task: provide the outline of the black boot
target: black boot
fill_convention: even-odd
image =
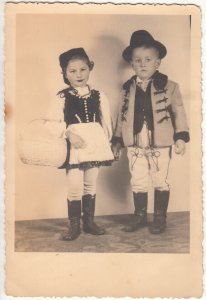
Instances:
[[[155,190],[154,207],[154,216],[152,224],[150,228],[149,228],[151,233],[154,234],[159,234],[165,231],[166,227],[166,217],[167,209],[169,201],[169,197],[170,193],[169,191],[163,191]]]
[[[140,193],[133,193],[134,202],[135,210],[134,214],[133,219],[130,225],[126,226],[124,229],[124,231],[128,232],[132,232],[137,230],[145,226],[147,226],[147,211],[148,195],[146,192],[142,193],[138,192]]]
[[[71,201],[67,200],[68,204],[68,211],[69,223],[69,227],[68,232],[67,232],[64,234],[62,234],[61,239],[65,241],[70,241],[74,240],[79,236],[81,231],[80,227],[81,209],[81,200],[75,201]]]
[[[89,194],[85,195],[84,195],[82,199],[83,220],[83,228],[84,232],[89,233],[95,235],[103,235],[105,232],[105,230],[94,223],[95,202],[95,195],[93,196]]]

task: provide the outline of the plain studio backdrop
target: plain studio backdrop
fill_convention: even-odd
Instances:
[[[16,149],[18,149],[19,136],[25,124],[34,118],[44,118],[50,102],[56,96],[57,92],[65,87],[60,68],[58,58],[61,53],[72,48],[83,47],[96,65],[90,75],[90,84],[96,88],[105,92],[109,99],[112,116],[114,124],[120,99],[120,92],[122,84],[133,75],[131,68],[122,58],[121,54],[125,47],[129,45],[131,34],[137,30],[144,29],[150,32],[153,36],[167,47],[168,53],[161,63],[160,71],[167,74],[171,80],[178,82],[183,96],[184,104],[189,124],[190,99],[190,20],[188,16],[110,15],[29,14],[30,15],[19,14],[16,21],[17,26],[16,39],[17,46],[16,59],[16,105],[15,109]],[[15,181],[15,204],[16,220],[22,220],[52,218],[67,218],[67,207],[66,203],[67,191],[65,171],[49,167],[41,167],[26,165],[21,162],[16,150]],[[129,183],[130,177],[124,150],[121,160],[113,163],[113,167],[102,167],[98,178],[96,215],[124,214],[133,212],[132,194]],[[186,154],[182,157],[172,153],[173,158],[170,164],[170,169],[168,180],[171,186],[171,200],[169,204],[169,211],[189,211],[190,204],[189,191],[189,144],[187,144]],[[149,212],[153,210],[153,196],[150,190]]]

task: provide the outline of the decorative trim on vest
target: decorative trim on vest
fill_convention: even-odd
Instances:
[[[71,169],[75,169],[77,168],[81,170],[82,169],[94,168],[102,166],[111,166],[113,161],[114,160],[108,160],[106,161],[95,161],[85,162],[77,164],[68,164],[67,166],[67,170]]]
[[[158,121],[159,124],[166,120],[167,121],[170,119],[172,119],[172,110],[171,105],[169,105],[167,106],[165,102],[165,108],[155,110],[156,114],[157,113],[165,112],[165,116]]]
[[[168,99],[168,98],[164,96],[164,98],[157,101],[156,103],[159,104],[165,102],[166,105],[166,103]],[[163,91],[166,92],[166,90]],[[153,93],[156,94],[158,93]]]
[[[168,76],[159,72],[160,71],[156,71],[153,75],[152,77],[154,86],[157,91],[157,92],[154,93],[157,94],[164,93],[166,92],[165,88],[167,84],[168,80]]]
[[[67,126],[70,124],[77,123],[99,122],[101,125],[101,122],[99,114],[100,96],[100,92],[96,90],[92,89],[88,95],[87,97],[81,97],[78,93],[74,88],[69,87],[65,89],[58,92],[58,95],[60,95],[60,98],[65,98],[64,109],[64,120]],[[78,101],[80,100],[81,102]]]
[[[56,94],[60,96],[60,98],[65,98],[67,94],[71,91],[75,94],[75,89],[74,88],[70,86],[70,87],[67,88],[59,91],[59,92]]]
[[[168,81],[168,76],[159,72],[160,71],[156,71],[151,78],[153,82],[153,84],[156,90],[154,93],[155,95],[165,93],[167,92],[166,86]],[[123,84],[123,90],[125,91],[122,109],[121,112],[121,117],[122,121],[126,121],[126,116],[128,108],[129,103],[128,96],[131,84],[135,81],[136,81],[137,76],[135,75],[133,76]],[[157,101],[157,104],[164,102],[166,103],[168,98],[164,96],[164,98]],[[167,114],[162,121],[167,120],[171,117]]]
[[[167,84],[168,80],[168,76],[164,74],[159,72],[160,71],[156,71],[152,76],[151,78],[153,81],[154,86],[157,91],[156,90],[155,94],[165,93],[166,92],[165,88]],[[135,79],[136,81],[137,76],[135,75],[133,76],[123,84],[123,91],[124,89],[127,93],[129,90],[130,86]]]
[[[128,108],[129,102],[128,96],[129,94],[130,87],[133,81],[136,81],[137,76],[135,75],[136,76],[132,76],[129,80],[124,83],[122,87],[123,87],[124,93],[124,98],[122,107],[121,112],[121,119],[122,121],[126,121],[126,116]]]
[[[152,77],[153,79],[153,84],[156,90],[154,93],[154,95],[155,95],[166,94],[167,90],[166,87],[168,80],[168,76],[159,72],[160,71],[156,71],[153,75]],[[168,97],[167,97],[164,95],[164,97],[156,102],[157,105],[162,103],[166,106],[164,108],[156,109],[156,111],[155,111],[157,114],[163,112],[165,112],[165,115],[160,119],[158,121],[159,124],[170,119],[171,119],[173,125],[174,127],[174,122],[172,110],[171,105],[167,105],[167,103]]]
[[[190,132],[184,131],[176,133],[174,135],[174,140],[175,142],[180,139],[186,142],[186,143],[189,142],[190,138],[189,133]]]
[[[137,76],[135,75],[133,76],[128,80],[124,83],[122,87],[123,87],[123,91],[124,90],[127,92],[129,92],[130,87],[133,81],[135,80],[136,81]]]

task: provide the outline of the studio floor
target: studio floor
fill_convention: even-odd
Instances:
[[[24,221],[17,221],[15,225],[15,251],[20,252],[76,252],[119,253],[189,253],[189,238],[190,234],[189,217],[189,212],[173,212],[168,214],[167,221],[167,228],[165,232],[158,235],[154,235],[150,233],[147,227],[141,229],[132,233],[127,233],[122,230],[125,224],[129,222],[130,215],[101,216],[95,217],[95,222],[102,226],[106,229],[106,234],[101,236],[95,236],[88,234],[82,232],[77,240],[70,242],[61,241],[60,237],[61,233],[67,229],[67,219],[51,219]],[[149,215],[149,221],[151,221],[152,215]]]

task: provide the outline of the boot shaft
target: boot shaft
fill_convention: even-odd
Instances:
[[[170,191],[163,191],[155,190],[154,209],[154,216],[152,225],[150,227],[150,232],[153,234],[159,234],[164,232],[166,228],[167,209],[168,207]]]
[[[154,201],[154,213],[157,214],[161,214],[166,215],[168,207],[170,193],[169,191],[165,191],[155,190]]]
[[[95,235],[101,235],[105,233],[105,230],[96,224],[95,224],[94,220],[95,204],[95,199],[96,199],[95,195],[93,195],[87,194],[82,197],[82,203],[83,219],[82,217],[83,223],[83,228],[84,232],[89,233]]]
[[[95,203],[96,195],[92,195],[88,194],[87,195],[83,195],[82,200],[82,207],[83,215],[86,216],[94,217],[95,207]]]
[[[79,236],[81,231],[80,227],[81,209],[81,200],[73,201],[67,200],[68,210],[68,230],[67,232],[62,234],[61,239],[65,241],[70,241],[74,240]]]
[[[141,228],[145,227],[147,224],[147,212],[148,194],[146,193],[133,193],[133,196],[135,211],[131,221],[129,225],[126,226],[122,229],[126,232],[133,232],[140,229]]]
[[[70,220],[74,218],[80,218],[81,216],[81,200],[77,200],[73,201],[67,200],[68,208],[68,216]]]
[[[137,192],[139,193],[133,193],[134,204],[135,210],[135,214],[146,214],[147,210],[148,202],[148,193],[142,192],[143,193]]]

